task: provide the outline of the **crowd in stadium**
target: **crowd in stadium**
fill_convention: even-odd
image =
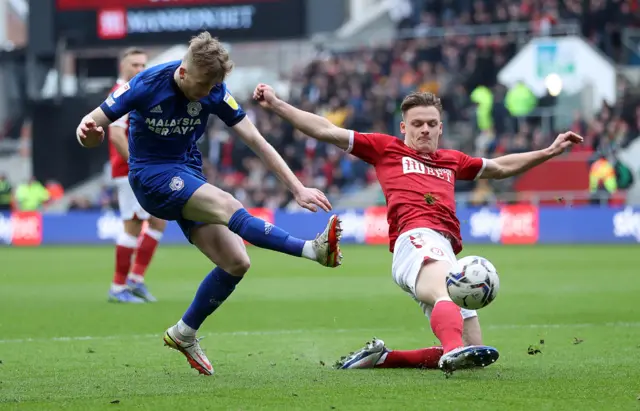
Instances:
[[[525,89],[524,96],[497,84],[497,73],[517,51],[516,37],[511,35],[479,36],[453,35],[445,37],[429,37],[398,39],[391,47],[362,49],[326,55],[312,62],[293,77],[296,87],[295,103],[308,110],[323,114],[336,124],[362,131],[373,131],[398,135],[399,107],[403,96],[413,90],[431,91],[441,96],[444,104],[446,131],[442,146],[470,150],[477,155],[490,156],[547,147],[557,130],[545,130],[534,109],[554,104],[550,96],[538,99]],[[500,2],[491,6],[482,1],[410,1],[420,13],[412,12],[398,23],[400,29],[440,26],[530,21],[534,32],[542,34],[559,21],[581,18],[584,36],[613,54],[619,46],[616,27],[599,23],[623,16],[629,5],[622,2],[592,1],[587,18],[582,13],[582,1],[576,0],[562,3],[555,1]],[[258,126],[305,182],[323,189],[333,196],[363,185],[375,178],[369,167],[334,149],[303,138],[279,120],[258,109],[249,101],[244,104]],[[265,178],[265,170],[261,163],[252,158],[250,152],[218,125],[213,126],[210,141],[202,148],[209,153],[211,177],[252,206],[285,206],[290,200],[273,179]],[[636,100],[626,100],[623,95],[615,107],[605,106],[599,115],[587,123],[578,113],[566,113],[574,117],[571,129],[587,136],[588,144],[582,149],[613,156],[616,150],[640,134],[640,112]],[[490,110],[480,113],[478,107],[482,96],[489,96]],[[520,117],[519,106],[524,98],[526,115]],[[620,89],[624,91],[624,80],[620,79]]]
[[[554,104],[552,97],[537,98],[525,87],[508,90],[496,82],[498,71],[517,53],[517,37],[511,33],[486,36],[454,35],[434,37],[422,35],[431,27],[457,27],[469,25],[517,22],[530,24],[533,34],[545,34],[558,22],[580,19],[582,34],[614,59],[620,51],[620,37],[617,22],[624,21],[633,25],[633,3],[620,0],[588,0],[589,12],[583,13],[583,0],[538,0],[489,2],[481,0],[399,0],[397,18],[399,38],[392,46],[335,53],[326,53],[292,75],[294,94],[292,98],[301,108],[323,114],[336,124],[361,131],[373,131],[398,135],[399,109],[402,96],[415,89],[433,92],[441,96],[444,107],[445,131],[441,146],[461,149],[484,157],[545,147],[555,135],[556,129],[544,127],[538,114],[540,109]],[[323,189],[333,201],[343,193],[356,190],[376,180],[371,168],[336,149],[305,138],[278,119],[262,110],[249,100],[242,105],[258,128],[283,156],[305,184]],[[268,175],[262,163],[218,121],[212,121],[200,144],[209,180],[229,191],[248,207],[294,207],[291,197],[272,175]],[[588,122],[577,113],[565,113],[573,118],[571,129],[585,136],[588,142],[583,149],[615,156],[615,151],[640,134],[640,107],[637,100],[622,95],[615,107],[605,106],[600,114]],[[73,208],[108,207],[116,204],[111,188],[107,187],[95,204],[85,200],[74,201]],[[405,38],[407,29],[413,29],[418,38]],[[619,90],[625,90],[624,80],[620,79]],[[462,189],[474,189],[471,184]]]

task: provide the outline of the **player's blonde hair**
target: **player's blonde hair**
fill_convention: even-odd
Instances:
[[[443,107],[440,99],[434,93],[428,92],[421,92],[417,91],[411,93],[404,98],[401,104],[401,111],[403,115],[409,110],[413,108],[422,106],[427,107],[433,106],[437,109],[439,113],[442,113]]]
[[[228,52],[219,40],[206,31],[190,39],[189,48],[185,57],[187,64],[196,67],[198,71],[210,78],[214,79],[218,82],[222,82],[233,69],[233,64]]]

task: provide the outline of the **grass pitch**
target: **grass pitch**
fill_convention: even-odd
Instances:
[[[160,302],[141,306],[108,304],[106,298],[113,265],[113,248],[74,248],[0,249],[0,409],[46,409],[84,410],[119,409],[168,410],[198,409],[209,410],[426,410],[640,410],[640,322],[637,306],[640,295],[639,248],[622,246],[468,247],[463,253],[484,255],[496,265],[501,277],[501,289],[495,303],[479,312],[486,342],[500,349],[501,360],[484,370],[457,372],[448,380],[437,370],[369,370],[337,371],[330,368],[334,361],[374,336],[384,339],[390,348],[409,349],[435,344],[435,338],[417,305],[394,284],[390,274],[391,254],[383,247],[345,247],[345,264],[336,270],[324,269],[314,263],[251,248],[253,268],[226,303],[204,325],[200,334],[206,336],[202,343],[217,371],[214,377],[197,376],[181,354],[162,346],[162,332],[179,319],[211,265],[192,247],[161,247],[148,274],[148,284]]]

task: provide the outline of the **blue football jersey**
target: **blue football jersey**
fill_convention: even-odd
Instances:
[[[198,101],[191,101],[185,97],[174,80],[174,72],[181,65],[179,60],[151,67],[140,73],[110,94],[100,107],[112,122],[129,113],[129,130],[128,141],[130,153],[128,166],[132,169],[151,164],[189,164],[202,166],[201,158],[196,142],[205,131],[207,120],[210,114],[216,115],[229,127],[236,125],[245,117],[245,113],[227,89],[224,83],[220,84],[213,88],[208,96]]]

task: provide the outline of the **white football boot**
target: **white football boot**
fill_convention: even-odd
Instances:
[[[315,252],[317,262],[324,266],[333,268],[342,264],[342,255],[339,244],[342,235],[341,222],[337,215],[332,215],[324,231],[313,240],[312,247]]]
[[[364,347],[357,351],[351,353],[347,356],[343,357],[335,363],[334,368],[339,369],[369,369],[374,368],[376,364],[380,361],[381,357],[388,352],[388,350],[385,345],[384,341],[373,337],[373,340],[367,343]]]
[[[187,359],[192,368],[196,369],[201,374],[209,376],[214,374],[214,370],[209,360],[201,348],[199,344],[200,339],[195,339],[187,341],[183,340],[179,337],[180,335],[177,331],[177,326],[171,326],[165,333],[163,338],[165,345],[182,353]]]
[[[456,370],[474,368],[481,368],[493,364],[499,357],[499,353],[496,348],[488,346],[468,346],[457,348],[444,354],[439,361],[439,367],[446,375],[450,375]]]

